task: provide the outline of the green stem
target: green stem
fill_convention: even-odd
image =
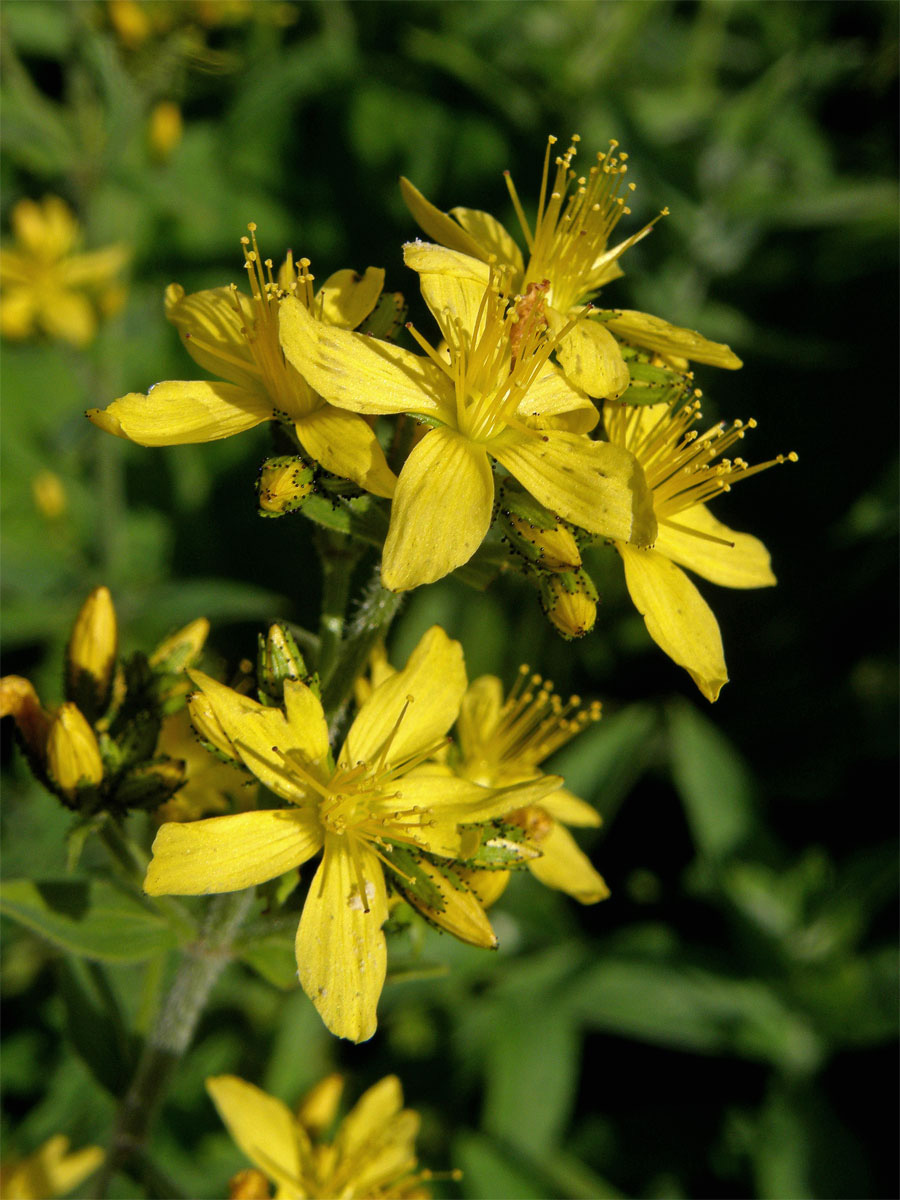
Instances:
[[[352,572],[359,556],[359,550],[350,537],[345,534],[318,529],[315,542],[321,560],[323,575],[323,588],[322,607],[319,627],[320,647],[317,667],[320,681],[324,687],[331,676],[343,637]]]
[[[98,830],[100,838],[111,856],[115,866],[129,883],[141,889],[148,865],[148,857],[126,834],[119,820],[110,815]],[[145,900],[152,904],[162,916],[166,917],[182,940],[192,938],[196,933],[196,926],[190,914],[177,900],[168,896],[144,896]]]
[[[114,1174],[135,1157],[140,1158],[174,1069],[190,1044],[215,982],[231,958],[231,945],[254,900],[253,888],[242,892],[217,896],[212,900],[198,939],[185,949],[173,982],[146,1043],[133,1080],[119,1107],[107,1156],[96,1186],[97,1200],[104,1200]]]
[[[386,589],[380,584],[379,567],[366,589],[340,648],[330,675],[323,685],[323,706],[328,722],[332,723],[349,697],[354,683],[363,671],[372,649],[386,634],[390,624],[402,605],[402,596]]]

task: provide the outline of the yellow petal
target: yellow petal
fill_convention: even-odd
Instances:
[[[328,753],[327,728],[320,703],[306,685],[293,680],[285,687],[285,702],[288,707],[287,720],[279,709],[266,707],[197,671],[190,671],[189,676],[207,699],[223,733],[253,773],[268,787],[282,798],[301,804],[310,797],[310,792],[295,773],[285,767],[284,755],[294,751],[304,760],[308,770],[318,777],[321,773],[320,763]]]
[[[425,633],[412,653],[404,669],[391,675],[375,688],[352,724],[339,760],[342,765],[351,766],[360,761],[373,761],[382,751],[389,736],[393,733],[385,761],[389,763],[397,763],[430,746],[445,734],[456,719],[467,682],[461,644],[448,637],[441,627],[434,626]]]
[[[106,284],[124,267],[130,256],[129,248],[118,244],[85,253],[72,256],[59,263],[59,275],[67,287],[98,287]]]
[[[735,532],[715,518],[704,504],[700,504],[678,513],[672,517],[673,522],[684,529],[676,528],[664,521],[660,525],[655,549],[682,566],[719,585],[735,588],[754,588],[774,585],[777,581],[771,569],[769,553],[763,543],[751,535]],[[683,529],[696,531],[723,540],[717,542],[693,535]]]
[[[666,355],[672,355],[728,369],[738,369],[744,364],[727,345],[713,342],[694,331],[675,326],[656,316],[631,310],[616,310],[615,316],[606,322],[607,326],[625,340]]]
[[[458,872],[478,898],[483,908],[487,909],[496,902],[506,889],[512,873],[504,870],[470,869],[464,868]]]
[[[589,804],[564,788],[560,788],[547,797],[541,804],[548,814],[558,821],[578,827],[597,827],[603,823],[599,813]]]
[[[490,277],[490,270],[486,263],[472,257],[444,247],[418,241],[405,244],[403,250],[405,264],[419,273],[422,294],[445,339],[454,340],[454,321],[461,322],[463,329],[471,334],[475,329],[478,316]]]
[[[184,346],[196,363],[210,373],[250,391],[262,391],[261,374],[253,358],[244,328],[252,328],[254,317],[245,298],[228,287],[223,287],[187,294],[179,284],[172,284],[167,288],[165,296],[165,315],[178,331]]]
[[[480,677],[471,683],[461,702],[457,728],[457,732],[464,759],[482,755],[482,746],[490,745],[490,739],[498,723],[504,700],[501,681],[495,676],[486,675]]]
[[[517,291],[524,274],[524,264],[521,251],[515,240],[500,222],[487,212],[457,206],[450,210],[450,215],[455,218],[467,233],[490,255],[494,256],[498,265],[511,267],[514,273],[510,287]]]
[[[566,334],[556,352],[556,356],[565,373],[572,382],[591,396],[598,398],[617,398],[629,387],[630,376],[617,341],[602,324],[590,319],[582,319]],[[550,326],[561,326],[561,321],[557,320]]]
[[[400,177],[400,187],[403,198],[416,221],[425,233],[442,245],[487,262],[491,252],[488,248],[482,246],[453,219],[430,203],[407,178]]]
[[[435,773],[430,789],[429,805],[438,823],[450,821],[459,824],[476,824],[502,817],[519,808],[543,803],[544,798],[561,786],[560,776],[538,775],[532,779],[507,784],[502,787],[485,787],[460,778],[453,782]],[[408,796],[413,796],[413,785],[422,795],[429,784],[427,766],[410,773],[402,782]],[[422,830],[423,841],[435,835],[430,828]]]
[[[38,303],[38,299],[30,288],[3,284],[4,291],[0,298],[0,330],[4,337],[14,339],[27,338],[33,330]]]
[[[153,857],[148,868],[143,890],[151,895],[191,895],[239,891],[277,877],[307,861],[323,843],[318,819],[312,811],[291,808],[282,810],[256,810],[186,823],[171,822],[161,826],[153,843]]]
[[[47,333],[79,347],[87,345],[95,336],[97,329],[97,320],[94,308],[90,302],[83,294],[72,291],[62,291],[56,290],[52,298],[40,307],[40,321]]]
[[[608,897],[610,893],[604,881],[578,846],[569,832],[560,824],[554,823],[553,827],[538,843],[542,856],[528,861],[528,867],[532,874],[547,886],[563,891],[583,904],[595,903]]]
[[[341,1159],[347,1159],[366,1147],[373,1137],[377,1137],[392,1118],[401,1111],[403,1103],[401,1084],[397,1076],[389,1075],[368,1089],[360,1098],[342,1122],[334,1143],[336,1151]]]
[[[396,477],[388,466],[382,449],[374,432],[362,416],[324,404],[295,422],[295,430],[304,449],[327,470],[341,477],[351,479],[372,494],[389,498],[393,495],[396,485]]]
[[[553,417],[578,415],[576,420],[566,422],[570,432],[589,432],[599,421],[599,409],[586,393],[572,383],[560,369],[549,363],[538,378],[530,385],[517,410],[518,416],[537,418],[542,426]]]
[[[362,277],[355,271],[348,269],[337,271],[328,278],[316,294],[314,310],[319,319],[327,324],[350,330],[357,328],[373,310],[384,285],[385,271],[379,268],[368,267]]]
[[[707,700],[715,701],[728,678],[719,628],[715,616],[694,585],[679,567],[658,552],[616,544],[623,559],[627,586],[634,604],[643,616],[650,636],[673,661],[687,670]]]
[[[0,1192],[4,1200],[45,1200],[49,1197],[65,1196],[99,1167],[105,1156],[103,1150],[93,1145],[69,1154],[69,1139],[62,1135],[54,1135],[32,1154],[10,1166],[3,1165]]]
[[[482,448],[446,427],[431,429],[413,450],[402,469],[392,504],[389,532],[385,545],[382,572],[384,586],[394,591],[404,591],[441,578],[470,559],[481,544],[490,526],[494,496],[494,481],[488,457]]]
[[[540,503],[566,520],[598,535],[644,544],[651,544],[657,532],[651,494],[637,459],[629,451],[606,442],[593,441],[583,435],[548,430],[543,438],[517,436],[510,432],[491,446],[492,453]]]
[[[281,303],[279,324],[281,344],[287,359],[319,394],[330,403],[352,411],[374,415],[407,412],[440,415],[446,406],[453,406],[452,386],[436,364],[400,348],[367,336],[323,324],[315,319],[296,297],[288,297]]]
[[[234,1142],[249,1159],[280,1185],[290,1186],[295,1190],[303,1174],[299,1141],[306,1141],[305,1135],[288,1107],[280,1100],[236,1076],[224,1075],[206,1079],[206,1088]]]
[[[327,1028],[337,1036],[361,1043],[373,1035],[377,1026],[376,1009],[386,975],[386,945],[381,928],[388,914],[382,868],[375,854],[363,843],[356,842],[351,852],[349,837],[327,834],[323,860],[311,884],[297,934],[296,951],[301,985],[319,1012]]]
[[[86,414],[98,426],[141,445],[157,446],[207,442],[228,437],[254,427],[273,417],[272,402],[261,393],[251,392],[232,384],[213,381],[167,381],[155,385],[147,395],[132,393],[113,401],[105,410],[92,409]]]

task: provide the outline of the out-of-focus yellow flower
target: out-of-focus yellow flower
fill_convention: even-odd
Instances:
[[[103,765],[96,737],[93,730],[75,703],[67,702],[60,706],[53,718],[47,738],[47,761],[50,774],[62,794],[69,800],[75,800],[80,788],[99,784],[103,778]]]
[[[728,679],[719,627],[713,612],[681,567],[723,586],[737,588],[766,587],[776,583],[766,548],[755,536],[735,532],[714,518],[705,504],[734,484],[776,464],[798,460],[794,452],[751,467],[741,458],[727,459],[720,457],[756,425],[755,421],[717,424],[703,433],[691,428],[701,417],[699,397],[676,409],[672,403],[637,407],[606,403],[604,410],[606,428],[611,441],[632,451],[642,466],[652,493],[659,534],[652,549],[615,542],[623,561],[628,590],[654,641],[679,665],[685,668],[706,698],[714,702]]]
[[[299,681],[284,681],[284,709],[263,706],[198,672],[190,672],[221,735],[256,777],[290,807],[234,814],[183,824],[165,823],[157,834],[144,886],[149,895],[234,892],[276,878],[323,852],[322,861],[310,885],[298,930],[296,948],[300,982],[331,1032],[358,1042],[370,1038],[376,1029],[376,1009],[386,973],[386,946],[382,927],[388,914],[384,864],[406,878],[388,859],[393,846],[450,860],[462,857],[461,825],[480,825],[515,807],[538,802],[560,784],[555,776],[532,779],[499,792],[429,766],[456,717],[467,684],[461,646],[436,626],[425,634],[404,668],[384,680],[361,707],[338,754],[332,757],[323,709],[313,690]]]
[[[0,250],[0,332],[10,339],[26,339],[39,331],[81,347],[87,345],[96,335],[101,297],[115,286],[116,278],[129,257],[125,246],[115,245],[87,253],[73,253],[80,238],[80,228],[74,215],[64,201],[53,195],[38,202],[28,199],[20,201],[12,211],[11,222],[16,246]]]
[[[279,1200],[312,1200],[317,1197],[339,1197],[343,1200],[425,1200],[432,1193],[423,1185],[432,1177],[430,1171],[416,1171],[415,1141],[420,1122],[417,1112],[403,1108],[402,1088],[396,1076],[388,1076],[366,1091],[340,1124],[331,1143],[319,1139],[334,1122],[342,1088],[339,1075],[323,1080],[301,1104],[296,1118],[283,1102],[236,1076],[225,1075],[207,1079],[207,1089],[236,1146],[275,1184]],[[232,1196],[259,1197],[268,1193],[232,1190]]]
[[[655,221],[611,248],[607,243],[621,216],[630,213],[623,194],[628,157],[613,140],[583,177],[572,168],[580,139],[575,135],[565,153],[555,155],[556,137],[548,138],[536,220],[532,230],[508,171],[505,178],[529,253],[527,264],[513,237],[490,213],[459,207],[443,214],[406,179],[400,179],[404,199],[420,227],[440,245],[422,247],[412,267],[424,273],[456,274],[486,280],[489,262],[508,271],[511,291],[523,293],[543,283],[547,283],[547,316],[554,335],[605,285],[623,274],[618,262],[624,252],[649,233]],[[736,369],[742,364],[729,348],[645,314],[620,312],[578,322],[563,337],[556,356],[570,379],[594,397],[617,397],[627,388],[630,376],[615,337],[676,356]]]
[[[621,536],[649,545],[655,532],[645,485],[634,458],[616,447],[585,436],[599,419],[593,402],[548,361],[558,342],[548,335],[540,303],[526,299],[511,305],[497,283],[436,274],[421,278],[423,294],[447,345],[446,352],[436,350],[410,325],[424,356],[313,320],[303,306],[291,299],[285,300],[281,320],[282,342],[287,358],[330,403],[372,416],[405,412],[425,418],[432,425],[411,452],[400,473],[383,557],[382,578],[386,587],[399,592],[435,581],[467,562],[478,549],[492,522],[495,494],[491,460],[496,460],[542,505],[565,520],[602,536]],[[405,259],[412,266],[421,246],[406,246]]]
[[[167,161],[182,139],[183,127],[181,108],[172,101],[160,101],[155,105],[150,114],[148,128],[148,139],[151,151],[156,159],[162,162]]]
[[[47,520],[52,522],[57,520],[65,513],[67,506],[67,498],[64,486],[58,475],[48,470],[42,470],[35,475],[31,481],[32,497],[37,508]]]
[[[255,786],[250,786],[247,774],[234,764],[220,761],[199,744],[187,708],[164,719],[157,745],[157,753],[185,762],[187,781],[172,798],[158,808],[154,815],[158,822],[171,821],[180,822],[196,820],[210,814],[226,812],[232,809],[245,810],[253,807],[257,790]]]
[[[99,1167],[104,1157],[103,1149],[91,1146],[69,1153],[69,1139],[62,1135],[56,1135],[43,1144],[37,1151],[16,1163],[0,1167],[0,1200],[48,1200],[68,1194]]]
[[[285,358],[279,343],[279,314],[286,297],[307,312],[313,324],[352,330],[372,312],[383,287],[384,271],[369,267],[362,276],[351,270],[336,271],[314,295],[308,259],[301,259],[296,268],[290,255],[275,280],[272,260],[262,260],[256,242],[255,225],[250,224],[251,237],[242,239],[251,293],[249,299],[233,286],[186,295],[179,285],[172,284],[166,292],[166,315],[178,330],[186,349],[203,369],[219,376],[220,380],[167,381],[156,384],[147,394],[131,393],[112,402],[105,410],[91,409],[89,419],[109,433],[149,446],[206,442],[231,436],[271,419],[290,424],[305,452],[329,471],[352,480],[375,495],[391,497],[396,482],[372,428],[361,416],[329,405]]]
[[[488,786],[503,787],[540,774],[539,765],[601,715],[598,701],[583,708],[579,697],[574,696],[564,705],[550,684],[524,666],[505,700],[500,679],[484,675],[470,684],[461,704],[457,728],[459,755],[453,768],[465,777]],[[599,826],[600,816],[591,806],[564,788],[558,788],[538,803],[506,813],[503,819],[524,829],[527,843],[539,851],[541,856],[526,860],[529,870],[546,885],[563,891],[584,904],[595,903],[610,895],[607,886],[564,826]],[[466,877],[486,906],[503,890],[505,871],[478,871]]]

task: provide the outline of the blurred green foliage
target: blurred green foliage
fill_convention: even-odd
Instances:
[[[82,410],[193,369],[161,314],[162,289],[174,279],[190,289],[241,280],[240,235],[256,220],[265,253],[309,254],[316,272],[378,264],[425,321],[398,247],[417,233],[395,186],[402,172],[444,209],[460,203],[513,218],[500,171],[510,167],[523,197],[534,196],[546,133],[580,131],[586,151],[616,136],[632,157],[634,227],[667,204],[672,214],[630,255],[618,299],[732,344],[747,364],[738,375],[697,372],[714,412],[759,418],[750,460],[795,448],[802,460],[729,496],[726,519],[761,536],[772,549],[779,589],[715,595],[732,678],[713,714],[647,638],[610,555],[595,553],[603,600],[597,633],[573,647],[554,639],[532,596],[506,580],[480,594],[451,579],[411,597],[391,639],[398,663],[434,621],[464,642],[470,673],[513,674],[522,653],[560,688],[603,697],[607,715],[552,764],[606,819],[603,832],[585,838],[614,898],[585,911],[523,876],[493,910],[502,951],[489,956],[428,932],[422,946],[396,938],[378,1037],[360,1048],[334,1042],[296,987],[286,941],[254,942],[222,979],[162,1114],[148,1168],[156,1195],[219,1196],[241,1161],[202,1090],[208,1073],[234,1071],[292,1102],[328,1068],[346,1069],[355,1093],[392,1070],[423,1117],[422,1162],[464,1168],[463,1183],[437,1186],[464,1197],[896,1196],[892,1040],[896,1033],[895,812],[896,291],[897,6],[889,2],[608,0],[293,4],[287,24],[253,4],[247,21],[204,26],[189,14],[130,48],[116,36],[106,4],[5,0],[2,40],[3,218],[22,196],[63,195],[78,211],[90,248],[121,240],[134,247],[128,304],[85,355],[53,344],[3,345],[3,669],[27,674],[50,695],[74,615],[91,586],[109,584],[131,650],[202,614],[212,619],[214,651],[229,668],[254,651],[256,629],[275,616],[309,624],[317,611],[320,572],[302,518],[266,523],[255,516],[254,473],[272,446],[267,430],[208,446],[147,450],[105,437],[83,420]],[[5,941],[4,1152],[26,1153],[58,1131],[78,1145],[106,1138],[114,1103],[165,982],[164,943],[153,916],[109,879],[64,874],[66,815],[8,755],[3,817]],[[166,160],[152,154],[147,121],[160,99],[180,105],[185,134]],[[32,481],[42,468],[58,474],[69,505],[51,520],[32,501]],[[108,939],[79,940],[78,913],[88,886],[99,890]]]

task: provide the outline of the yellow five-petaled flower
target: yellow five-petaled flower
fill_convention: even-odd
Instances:
[[[397,592],[434,581],[471,559],[490,527],[495,495],[491,461],[497,461],[543,505],[569,522],[598,535],[649,544],[655,532],[648,490],[631,453],[585,436],[599,418],[593,402],[548,360],[559,340],[549,334],[539,295],[532,294],[512,304],[493,278],[486,283],[444,274],[423,279],[423,294],[446,342],[446,351],[433,349],[414,329],[412,334],[425,351],[424,357],[378,340],[316,322],[302,305],[288,297],[281,308],[281,337],[286,357],[331,404],[368,415],[410,413],[433,425],[413,448],[401,471],[393,500],[382,568],[384,585]],[[418,248],[406,247],[408,262]]]
[[[428,763],[456,718],[467,683],[461,647],[436,626],[424,635],[405,668],[384,680],[361,707],[334,762],[329,747],[327,726],[320,702],[307,685],[289,680],[284,687],[285,710],[267,708],[197,672],[190,673],[201,694],[191,703],[196,723],[222,747],[227,747],[275,794],[291,807],[241,813],[185,824],[165,823],[157,834],[144,887],[149,894],[195,894],[241,890],[280,876],[323,851],[322,861],[310,885],[295,943],[300,982],[332,1032],[358,1042],[371,1037],[376,1027],[376,1007],[386,973],[386,949],[382,926],[388,914],[384,865],[392,844],[451,860],[461,854],[461,826],[489,821],[514,808],[536,802],[560,785],[559,777],[544,776],[499,790],[451,777]]]
[[[369,267],[362,276],[348,269],[331,275],[314,295],[308,260],[302,258],[295,267],[290,254],[275,278],[271,260],[261,260],[253,224],[250,238],[242,238],[251,294],[248,298],[233,285],[186,295],[180,285],[172,284],[166,292],[166,316],[177,328],[185,346],[198,365],[218,376],[219,380],[167,381],[156,384],[147,394],[131,393],[114,401],[105,410],[91,409],[87,416],[106,431],[149,447],[219,440],[273,419],[291,425],[302,448],[328,471],[351,480],[378,496],[391,497],[396,482],[372,429],[362,417],[327,404],[286,360],[279,344],[279,309],[286,295],[310,314],[311,321],[348,330],[357,327],[373,310],[383,286],[384,271]]]
[[[627,588],[654,641],[678,664],[684,667],[707,699],[714,702],[728,679],[719,627],[714,614],[681,567],[723,586],[742,589],[775,585],[767,548],[755,537],[732,530],[711,515],[705,503],[733,485],[773,465],[798,459],[794,452],[751,467],[740,457],[729,459],[721,457],[756,421],[717,424],[702,433],[691,428],[701,415],[697,397],[678,409],[672,404],[631,407],[607,402],[604,408],[605,425],[611,441],[632,451],[642,466],[652,493],[658,532],[653,548],[641,548],[615,541],[624,564]]]

